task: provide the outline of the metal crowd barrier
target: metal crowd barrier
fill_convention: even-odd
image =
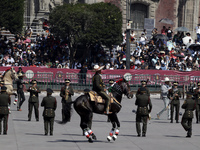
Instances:
[[[24,76],[24,81],[28,81],[30,83],[25,85],[26,90],[31,84],[32,79],[36,79],[41,90],[46,90],[46,88],[51,88],[54,90],[60,90],[62,86],[64,86],[65,82],[64,81],[65,79],[69,79],[71,80],[71,84],[75,90],[83,90],[87,88],[92,90],[92,74],[87,74],[65,73],[67,74],[61,73],[54,74],[52,73],[32,73],[34,74],[29,73],[31,74],[26,74],[25,78]],[[161,85],[165,83],[163,82],[165,77],[169,77],[172,82],[175,81],[179,82],[179,88],[183,90],[188,88],[188,87],[191,82],[196,83],[200,80],[200,76],[183,76],[173,75],[175,76],[169,75],[158,75],[160,74],[150,75],[146,74],[144,75],[134,74],[133,76],[132,74],[132,79],[129,83],[131,90],[136,91],[141,85],[141,81],[144,80],[148,81],[147,86],[151,92],[159,92],[160,90]],[[112,74],[104,74],[103,73],[102,78],[106,86],[110,86],[108,84],[109,79],[113,79],[116,81],[122,78],[123,77],[122,75]],[[16,82],[14,82],[14,89],[16,89]]]

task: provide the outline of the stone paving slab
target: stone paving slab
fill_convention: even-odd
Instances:
[[[121,123],[121,127],[119,135],[116,141],[107,142],[106,138],[108,134],[111,129],[111,124],[105,121],[108,119],[105,115],[100,115],[94,114],[93,122],[93,126],[92,128],[97,137],[97,141],[93,143],[88,143],[86,138],[82,136],[82,132],[79,126],[80,122],[80,119],[76,112],[74,111],[70,122],[64,125],[61,125],[55,122],[54,127],[54,136],[44,136],[44,128],[42,114],[43,108],[40,107],[40,119],[37,123],[33,114],[31,122],[27,122],[28,108],[28,98],[29,94],[26,92],[26,100],[22,107],[22,111],[16,111],[16,107],[12,104],[11,108],[12,112],[9,116],[8,127],[8,135],[0,135],[0,150],[9,150],[7,149],[15,150],[61,150],[65,149],[70,150],[98,150],[102,149],[117,150],[128,150],[132,149],[137,150],[173,150],[177,149],[186,150],[200,150],[200,124],[196,124],[196,118],[193,119],[193,133],[192,138],[185,138],[186,134],[180,123],[169,123],[170,121],[166,119],[167,117],[166,112],[164,112],[160,120],[156,120],[156,113],[162,109],[164,105],[158,94],[151,95],[151,98],[153,106],[152,114],[152,119],[148,125],[147,133],[147,137],[137,137],[136,129],[135,124],[135,114],[131,110],[136,109],[135,102],[135,97],[132,99],[128,99],[125,97],[123,97],[122,105],[122,109],[119,114],[119,119]],[[60,122],[61,118],[61,99],[58,91],[53,95],[57,97],[58,106],[56,112],[56,116],[55,120]],[[40,96],[40,102],[45,95],[44,91]],[[79,96],[81,94],[75,94],[73,100]],[[182,113],[183,111],[181,108],[180,110]],[[181,104],[184,102],[181,100]],[[180,116],[180,122],[182,117]]]

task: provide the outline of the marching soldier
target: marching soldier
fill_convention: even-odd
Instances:
[[[187,135],[186,137],[190,138],[192,134],[192,126],[193,112],[195,109],[196,103],[194,99],[192,97],[194,93],[190,92],[187,92],[187,97],[182,106],[183,109],[185,109],[185,113],[183,115],[182,119],[181,124],[186,131],[187,131]]]
[[[62,101],[62,122],[70,122],[71,116],[71,105],[72,100],[71,96],[75,95],[74,94],[74,91],[71,85],[69,84],[71,83],[70,79],[65,79],[65,86],[61,88],[60,95],[62,98],[61,103]]]
[[[199,123],[200,115],[200,82],[198,82],[197,85],[198,86],[194,91],[194,95],[196,102],[196,123]]]
[[[173,123],[173,119],[174,107],[176,111],[175,116],[176,123],[179,123],[179,114],[180,104],[180,100],[179,100],[181,96],[181,93],[179,89],[178,88],[178,84],[180,83],[176,82],[173,82],[173,86],[172,89],[170,89],[168,93],[168,98],[172,101],[170,102],[171,108],[171,118],[170,116],[171,120],[171,123]]]
[[[39,100],[38,96],[41,91],[40,90],[38,86],[37,87],[37,82],[36,80],[32,80],[32,86],[29,87],[27,91],[30,92],[29,102],[28,107],[29,112],[28,115],[28,121],[31,121],[32,112],[33,106],[34,108],[36,121],[39,121],[39,109],[38,111],[39,104]]]
[[[150,95],[149,89],[145,86],[147,85],[147,81],[143,80],[141,81],[142,89],[143,87],[146,91],[146,93],[149,97]],[[140,95],[140,89],[139,87],[136,93],[136,98],[139,93]]]
[[[7,93],[6,90],[8,89],[4,86],[1,87],[0,102],[0,135],[1,133],[2,127],[1,123],[3,119],[3,134],[6,135],[7,133],[7,125],[9,112],[8,105],[10,105],[11,101],[10,97]]]
[[[48,135],[48,127],[50,124],[50,135],[53,135],[53,128],[55,115],[55,111],[57,107],[57,102],[55,97],[51,96],[53,92],[53,90],[49,88],[47,88],[47,96],[43,98],[42,103],[41,101],[41,106],[44,107],[43,116],[44,121],[44,125],[45,135]]]
[[[142,87],[138,89],[136,97],[135,105],[137,105],[138,106],[136,114],[136,128],[138,136],[138,137],[141,136],[141,131],[140,122],[144,123],[143,124],[142,132],[142,136],[144,137],[146,136],[147,126],[147,121],[149,117],[149,115],[152,109],[152,104],[150,98],[150,94],[149,94],[147,89],[144,87]]]
[[[92,79],[93,83],[93,88],[92,90],[96,92],[97,92],[97,94],[101,96],[105,101],[105,107],[104,114],[109,114],[112,112],[109,112],[110,98],[108,95],[107,93],[106,95],[106,89],[103,87],[105,87],[103,82],[102,79],[101,74],[101,70],[105,67],[103,66],[95,65],[94,68],[95,74]]]
[[[22,105],[25,100],[24,91],[23,92],[23,87],[25,83],[29,83],[27,82],[23,82],[23,80],[24,74],[22,74],[21,71],[18,75],[18,79],[19,78],[16,82],[17,84],[17,88],[18,100],[18,104],[17,109],[18,111],[22,111],[21,108]]]

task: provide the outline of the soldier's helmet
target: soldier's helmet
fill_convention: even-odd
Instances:
[[[65,79],[65,83],[70,83],[72,81],[69,79]]]
[[[46,89],[47,93],[52,94],[53,92],[54,91],[50,88],[48,88]]]
[[[200,86],[200,82],[197,82],[197,86]]]
[[[146,85],[147,83],[147,81],[143,80],[141,82],[142,85]]]
[[[37,80],[31,80],[33,81],[30,83],[35,84],[37,83]]]

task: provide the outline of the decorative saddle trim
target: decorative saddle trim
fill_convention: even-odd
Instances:
[[[99,103],[105,103],[105,101],[106,100],[102,99],[102,97],[98,95],[95,91],[90,91],[89,94],[91,101],[93,101]],[[122,106],[121,105],[113,96],[112,93],[109,93],[110,99],[111,99],[110,103],[114,103],[115,101],[118,105]]]

